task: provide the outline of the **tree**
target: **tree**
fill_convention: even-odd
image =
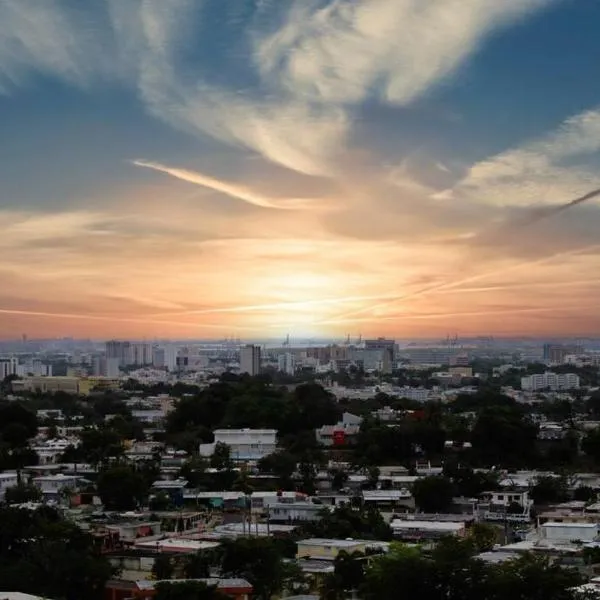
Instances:
[[[0,589],[16,590],[34,595],[69,600],[87,599],[100,600],[103,596],[106,581],[115,574],[106,557],[100,554],[91,536],[76,525],[63,519],[57,511],[47,507],[32,511],[9,507],[0,509],[0,554],[3,558],[0,564]]]
[[[98,493],[105,507],[109,510],[125,511],[135,509],[143,502],[147,495],[148,491],[148,486],[142,475],[136,470],[127,466],[116,465],[101,472],[97,481],[97,487]]]
[[[587,502],[594,500],[596,497],[596,492],[591,487],[587,486],[579,486],[574,490],[574,494],[573,496],[574,500],[582,501]]]
[[[547,504],[564,502],[567,498],[567,483],[563,477],[545,476],[537,478],[535,484],[530,491],[530,495],[535,504]]]
[[[303,526],[302,533],[308,537],[313,537],[333,539],[343,539],[350,538],[386,541],[392,539],[392,531],[377,508],[366,508],[362,507],[354,508],[348,505],[336,507],[333,511],[324,507],[320,520],[307,523]]]
[[[30,502],[40,502],[42,498],[42,493],[35,485],[21,483],[17,485],[6,489],[4,500],[7,504],[22,504]]]
[[[221,442],[217,442],[214,449],[213,455],[211,456],[210,463],[211,467],[220,470],[231,470],[233,467],[233,463],[231,459],[231,450],[229,445]]]
[[[172,560],[170,556],[166,554],[158,554],[155,558],[152,568],[152,572],[153,578],[160,581],[167,580],[171,579],[174,573],[174,565]]]
[[[253,585],[255,597],[264,600],[268,600],[284,588],[289,577],[290,573],[274,540],[269,538],[251,537],[243,537],[235,540],[226,540],[222,542],[223,557],[222,562],[222,571],[225,576],[241,577],[247,580]]]
[[[486,408],[481,411],[473,428],[472,435],[473,454],[481,464],[489,467],[494,466],[518,466],[531,461],[535,454],[538,428],[521,414],[519,408],[512,406]]]
[[[484,523],[474,523],[469,530],[469,538],[473,543],[476,550],[480,552],[492,550],[498,539],[498,532],[497,528],[490,524]]]
[[[296,469],[297,461],[295,457],[291,452],[284,450],[279,450],[260,459],[258,463],[258,468],[260,472],[272,475],[278,478],[278,486],[282,489],[291,489],[293,485],[292,477]]]
[[[413,494],[417,507],[424,512],[442,512],[448,509],[452,504],[454,493],[454,486],[449,478],[442,476],[431,476],[422,478],[416,480],[413,487]]]
[[[95,466],[108,463],[109,458],[118,457],[123,454],[123,439],[117,431],[107,428],[88,428],[81,432],[81,443],[77,450],[84,460]]]
[[[584,453],[588,456],[595,462],[600,463],[600,428],[595,428],[587,433],[583,439],[581,443],[581,447]]]
[[[191,579],[198,579],[210,577],[211,558],[205,553],[201,552],[198,552],[185,558],[186,559],[183,568],[183,573],[186,578]]]
[[[155,587],[156,591],[155,600],[227,600],[228,597],[223,594],[214,586],[208,586],[206,583],[197,581],[171,582],[160,581]]]

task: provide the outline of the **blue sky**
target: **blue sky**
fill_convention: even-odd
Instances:
[[[4,0],[0,1],[0,220],[4,227],[0,328],[8,335],[168,335],[343,334],[347,331],[407,336],[432,335],[458,329],[462,333],[600,334],[596,309],[600,284],[596,279],[600,221],[595,200],[520,230],[513,223],[544,205],[560,205],[599,186],[600,118],[600,3],[586,0],[93,0]]]

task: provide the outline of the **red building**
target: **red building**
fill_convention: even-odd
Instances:
[[[140,581],[111,580],[106,585],[105,600],[151,600],[156,594],[154,587],[157,582],[148,580]],[[222,593],[235,600],[249,600],[253,590],[252,585],[244,579],[238,578],[211,578],[205,579],[190,580],[203,582],[210,586],[216,585],[217,589]],[[186,580],[171,580],[174,583]]]

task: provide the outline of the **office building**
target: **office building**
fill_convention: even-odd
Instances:
[[[106,359],[117,359],[120,367],[125,366],[140,366],[153,364],[153,349],[152,344],[144,342],[135,342],[111,340],[106,343]]]
[[[9,358],[0,358],[0,381],[9,376],[18,374],[18,361],[14,356]]]
[[[559,373],[547,372],[543,374],[535,374],[521,378],[521,388],[525,391],[535,391],[548,389],[553,390],[564,390],[577,389],[581,386],[579,376],[573,373]]]
[[[376,338],[378,339],[365,340],[364,346],[366,350],[378,350],[382,351],[387,350],[391,355],[392,362],[395,358],[397,347],[395,340],[392,340],[384,338]]]
[[[278,370],[289,375],[294,375],[296,367],[296,363],[295,356],[290,352],[278,355]]]
[[[261,359],[261,350],[259,346],[255,345],[246,345],[240,349],[240,373],[246,373],[252,376],[258,375],[260,373]]]

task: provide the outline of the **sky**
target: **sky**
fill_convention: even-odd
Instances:
[[[0,336],[124,338],[339,336],[445,337],[447,333],[462,335],[600,336],[600,206],[598,196],[557,210],[600,186],[600,0],[87,0],[0,0]]]

